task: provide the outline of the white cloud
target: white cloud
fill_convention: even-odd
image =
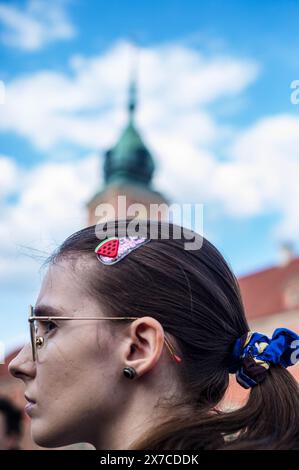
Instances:
[[[2,105],[4,103],[5,99],[5,85],[3,81],[1,79],[0,81],[0,105]]]
[[[2,199],[6,196],[10,195],[14,191],[17,189],[18,181],[19,180],[18,175],[19,171],[17,166],[15,162],[10,158],[8,156],[0,155],[0,204],[2,203]]]
[[[87,215],[85,204],[98,188],[100,170],[98,166],[98,155],[90,155],[77,162],[59,163],[44,163],[22,173],[23,183],[19,193],[17,202],[13,204],[7,204],[2,210],[0,222],[0,281],[2,288],[9,285],[28,284],[36,274],[38,267],[35,260],[30,258],[31,254],[39,254],[38,249],[45,254],[49,254],[62,240],[72,232],[86,225]],[[14,164],[10,159],[10,165],[14,168]]]
[[[96,57],[86,58],[75,56],[70,60],[70,72],[64,74],[45,70],[26,76],[20,76],[6,85],[6,101],[0,121],[0,129],[15,132],[27,138],[37,147],[44,150],[52,149],[61,144],[73,144],[95,149],[106,146],[114,140],[117,131],[124,121],[124,101],[129,77],[130,49],[127,43],[121,42],[102,55]],[[198,142],[207,142],[214,138],[220,130],[207,110],[207,106],[227,96],[237,96],[257,77],[258,67],[254,62],[226,57],[206,58],[197,51],[177,45],[140,49],[139,62],[140,101],[142,105],[137,118],[142,128],[164,130],[166,135],[176,133],[184,134]]]
[[[299,235],[299,186],[298,182],[299,170],[299,117],[284,114],[264,118],[255,123],[252,127],[240,133],[232,148],[233,164],[239,171],[238,178],[232,180],[230,186],[232,198],[236,201],[235,207],[238,213],[244,212],[248,215],[262,214],[274,212],[281,215],[281,221],[276,228],[274,236],[280,239],[289,237],[293,239]]]
[[[64,8],[64,1],[60,0],[53,0],[50,2],[46,0],[29,0],[23,9],[16,6],[0,3],[0,22],[5,27],[0,37],[1,41],[7,45],[22,49],[26,51],[35,51],[40,49],[47,44],[57,40],[65,40],[74,37],[75,33],[75,29],[68,18]]]
[[[248,128],[230,137],[230,145],[228,149],[228,160],[220,161],[215,153],[197,144],[194,139],[185,138],[175,134],[171,140],[161,134],[159,138],[152,135],[152,141],[155,146],[155,152],[159,157],[160,171],[156,181],[159,187],[163,188],[173,200],[181,202],[195,202],[210,204],[217,208],[217,213],[222,216],[226,215],[238,218],[247,218],[272,214],[278,217],[279,222],[273,228],[273,241],[277,242],[283,239],[297,239],[299,232],[299,186],[298,182],[299,168],[299,118],[286,115],[278,115],[261,119]]]

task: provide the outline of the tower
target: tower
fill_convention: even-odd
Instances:
[[[126,218],[128,207],[137,204],[141,205],[135,214],[129,215],[140,218],[150,218],[150,204],[167,204],[167,201],[162,194],[156,191],[152,187],[152,181],[155,168],[154,160],[135,125],[135,117],[137,105],[137,90],[136,81],[133,77],[129,87],[128,112],[128,122],[115,145],[106,152],[103,168],[104,178],[104,187],[87,203],[88,213],[88,225],[92,225],[115,217]],[[162,220],[167,214],[166,206],[164,206],[165,212],[157,217]],[[109,209],[104,217],[103,211],[109,206],[111,206],[111,212]],[[122,199],[122,208],[120,209],[120,199]]]

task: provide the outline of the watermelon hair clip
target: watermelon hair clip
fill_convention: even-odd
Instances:
[[[140,246],[146,244],[151,240],[144,237],[134,236],[129,236],[127,237],[109,237],[98,244],[95,250],[97,257],[102,263],[106,265],[110,265],[114,264],[118,262],[134,250]]]

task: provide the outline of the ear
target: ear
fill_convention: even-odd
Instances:
[[[164,342],[164,330],[160,323],[152,317],[146,316],[148,317],[142,317],[134,321],[127,332],[125,349],[124,350],[123,362],[125,366],[132,367],[135,369],[139,377],[153,369],[159,360],[163,350]]]

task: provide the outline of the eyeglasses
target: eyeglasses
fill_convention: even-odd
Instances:
[[[132,321],[138,319],[138,317],[79,317],[57,316],[38,316],[34,315],[34,309],[32,305],[29,305],[29,318],[28,318],[30,329],[30,336],[32,349],[32,353],[33,361],[35,362],[37,358],[37,349],[41,349],[45,345],[45,340],[44,336],[39,336],[38,331],[37,322],[51,322],[57,320],[61,321],[78,320],[123,320]],[[166,336],[164,332],[164,341],[167,348],[172,358],[176,363],[180,363],[182,360],[175,352],[175,350],[170,341]]]

